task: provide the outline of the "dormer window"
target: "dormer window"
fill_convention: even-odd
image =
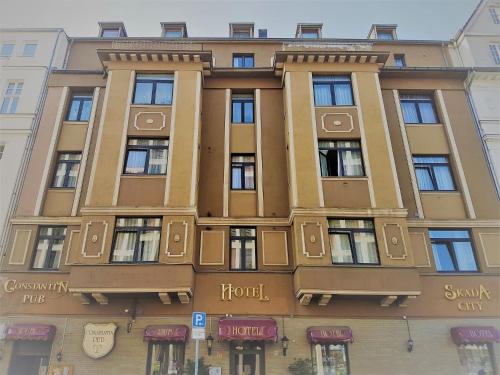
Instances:
[[[382,30],[377,32],[377,39],[382,40],[393,40],[394,38],[392,32],[388,30]]]
[[[127,35],[124,24],[121,22],[99,22],[99,37],[104,38],[112,38],[127,37]]]
[[[298,24],[297,27],[295,36],[296,38],[309,39],[316,39],[321,38],[321,36],[322,24]]]
[[[368,35],[368,39],[387,40],[396,40],[397,36],[396,31],[397,25],[393,24],[373,24]]]
[[[187,30],[186,23],[181,23],[163,22],[162,24],[161,22],[162,30],[162,36],[166,38],[184,38],[188,36],[187,34]]]
[[[242,23],[240,24],[230,23],[229,27],[230,35],[231,38],[239,38],[243,39],[248,38],[253,38],[254,34],[254,24],[252,23]]]
[[[101,33],[101,37],[119,37],[120,35],[120,29],[118,28],[112,28],[108,29],[103,29]]]

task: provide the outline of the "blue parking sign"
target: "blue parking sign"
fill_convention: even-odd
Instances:
[[[192,327],[205,328],[206,326],[206,313],[204,312],[193,312],[192,315]]]

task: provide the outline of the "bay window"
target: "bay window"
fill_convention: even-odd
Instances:
[[[313,76],[313,82],[314,100],[316,106],[349,106],[354,104],[352,91],[351,80],[350,76],[344,75],[340,76]]]
[[[137,218],[130,217],[126,218],[117,218],[116,222],[111,261],[116,262],[134,263],[157,262],[159,253],[160,237],[162,222],[161,218]]]
[[[364,172],[360,142],[356,141],[318,141],[320,168],[322,177],[335,176],[364,176]]]

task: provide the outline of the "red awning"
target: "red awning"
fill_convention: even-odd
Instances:
[[[165,341],[186,342],[187,340],[189,331],[187,326],[183,325],[151,325],[147,326],[144,332],[144,341]]]
[[[500,342],[500,333],[495,327],[487,326],[472,326],[466,327],[454,327],[450,330],[453,341],[456,345],[471,343]]]
[[[309,342],[314,343],[321,343],[344,342],[353,342],[353,337],[351,328],[346,326],[327,326],[325,327],[317,326],[307,328],[306,332],[306,336]]]
[[[270,341],[277,342],[278,337],[278,333],[276,321],[271,318],[223,318],[219,320],[218,331],[219,339],[223,341],[239,340],[250,341]]]
[[[18,340],[41,341],[52,341],[55,335],[56,329],[55,325],[33,324],[15,324],[7,327],[6,340]]]

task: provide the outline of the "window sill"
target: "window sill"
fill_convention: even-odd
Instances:
[[[130,108],[141,108],[145,107],[152,108],[162,108],[160,107],[171,108],[172,106],[172,104],[132,104],[134,103],[130,104]]]
[[[443,124],[438,122],[436,123],[405,123],[405,126],[410,127],[423,127],[432,126],[430,127],[437,126],[443,126]]]
[[[364,264],[340,263],[332,263],[331,265],[335,267],[350,268],[379,268],[381,269],[386,268],[380,264]]]
[[[445,277],[452,276],[487,276],[498,277],[499,273],[484,273],[480,271],[463,271],[459,272],[455,271],[445,272],[439,272],[435,271],[433,272],[421,272],[420,275],[423,276],[447,276]]]
[[[65,192],[74,192],[76,188],[74,187],[50,187],[46,190],[50,191]]]
[[[231,122],[231,125],[236,126],[252,126],[256,124],[254,122],[246,123],[239,123]]]
[[[434,190],[430,191],[419,191],[420,193],[425,195],[436,194],[448,194],[457,195],[461,195],[461,192],[456,190]]]
[[[166,178],[167,174],[122,174],[121,177],[126,178],[144,178],[148,179],[155,178]]]
[[[315,105],[316,110],[317,109],[338,108],[349,108],[356,109],[357,107],[357,106],[353,104],[354,105]]]
[[[368,177],[366,176],[322,176],[321,179],[327,181],[334,181],[353,180],[368,180]]]
[[[256,193],[256,190],[254,189],[232,189],[229,191],[233,192],[242,193]]]
[[[65,120],[62,122],[66,125],[86,125],[90,122],[88,120],[84,121],[69,120]]]

